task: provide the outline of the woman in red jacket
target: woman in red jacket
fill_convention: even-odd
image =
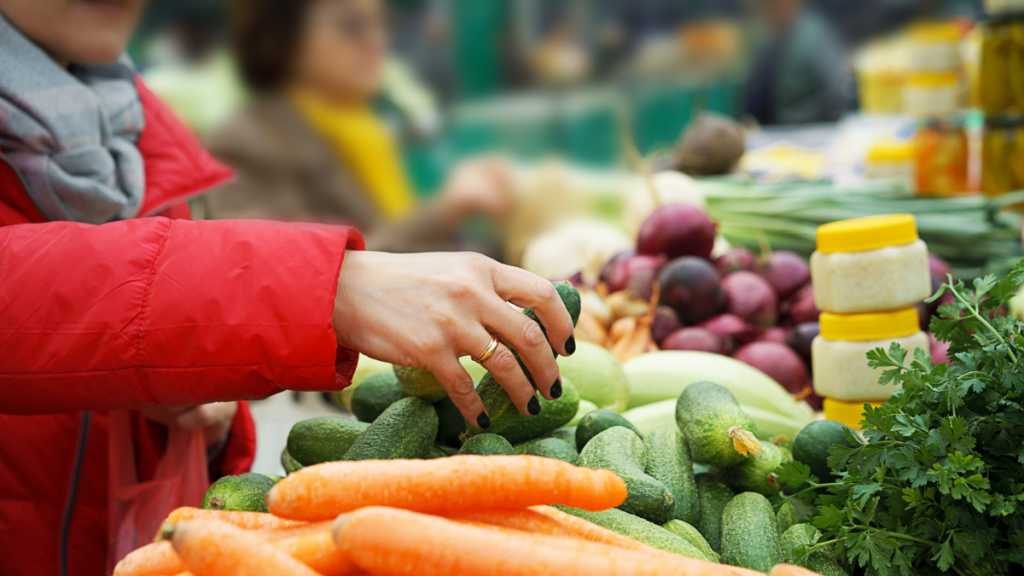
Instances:
[[[0,0],[0,563],[2,574],[101,575],[108,550],[108,494],[112,468],[113,424],[129,429],[135,473],[142,482],[152,477],[167,444],[168,425],[206,428],[213,474],[240,473],[251,465],[255,437],[245,402],[182,410],[211,403],[263,398],[283,390],[336,390],[348,384],[360,352],[384,361],[427,368],[436,374],[466,418],[486,428],[490,421],[458,357],[493,352],[483,362],[508,391],[523,415],[540,412],[533,390],[507,348],[493,345],[492,334],[518,349],[546,399],[561,395],[557,369],[548,344],[562,354],[573,353],[572,324],[551,285],[538,277],[473,254],[443,254],[411,256],[363,252],[361,235],[350,228],[255,221],[191,222],[186,200],[230,180],[230,172],[203,152],[189,134],[143,86],[122,54],[144,0]],[[508,306],[535,307],[548,333]]]

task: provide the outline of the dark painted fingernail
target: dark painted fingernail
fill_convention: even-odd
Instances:
[[[536,396],[533,396],[528,403],[527,408],[530,414],[535,416],[541,413],[541,407],[539,402]]]
[[[574,336],[570,336],[565,345],[565,349],[568,355],[573,355],[576,349],[576,344],[575,340]]]
[[[487,429],[490,425],[490,420],[488,415],[484,411],[477,417],[477,422],[479,429]]]
[[[549,391],[552,398],[557,399],[562,395],[562,384],[559,377],[551,387]]]

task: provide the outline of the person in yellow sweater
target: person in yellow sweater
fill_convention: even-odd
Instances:
[[[384,0],[234,0],[231,5],[232,43],[241,76],[257,97],[209,139],[209,151],[236,170],[237,181],[206,196],[201,207],[206,218],[258,218],[344,222],[364,231],[368,249],[395,252],[453,250],[458,231],[468,217],[481,214],[500,219],[511,209],[511,180],[505,165],[493,160],[469,162],[454,169],[441,193],[430,202],[418,203],[402,164],[398,144],[369,104],[381,87],[388,46]]]

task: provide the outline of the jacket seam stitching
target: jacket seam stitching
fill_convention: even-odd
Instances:
[[[143,329],[147,313],[151,300],[151,295],[157,272],[157,263],[165,251],[170,239],[171,232],[175,224],[174,220],[169,220],[169,224],[160,244],[149,266],[149,271],[147,275],[136,331],[135,348],[135,360],[133,368],[137,369],[142,367],[143,345]],[[153,392],[149,391],[144,371],[140,370],[139,377],[144,389],[153,397]]]

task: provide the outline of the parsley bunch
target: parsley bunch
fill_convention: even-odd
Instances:
[[[819,542],[799,548],[797,555],[807,555],[825,546],[834,546],[838,558],[849,566],[861,568],[868,575],[953,573],[963,576],[987,574],[1024,574],[1024,336],[1024,323],[1015,318],[998,314],[1024,280],[1024,264],[1021,260],[1003,281],[991,276],[973,281],[973,291],[950,279],[930,301],[949,291],[955,301],[939,306],[939,316],[931,321],[930,330],[940,340],[949,342],[950,364],[932,366],[930,356],[919,349],[912,358],[895,342],[888,351],[878,348],[868,354],[869,366],[883,370],[879,383],[903,385],[886,403],[876,409],[866,404],[862,423],[866,444],[850,432],[853,447],[831,446],[828,464],[839,478],[833,483],[813,477],[808,466],[795,461],[778,471],[778,480],[797,492],[791,496],[813,506],[812,524],[823,532]]]

